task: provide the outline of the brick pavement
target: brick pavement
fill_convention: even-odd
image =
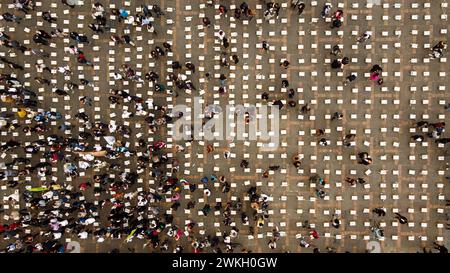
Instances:
[[[445,198],[448,194],[445,163],[448,158],[448,148],[428,141],[428,146],[417,144],[411,147],[410,138],[413,122],[424,119],[433,122],[446,121],[444,105],[448,104],[447,60],[428,60],[429,47],[448,37],[447,21],[440,18],[447,12],[445,1],[414,2],[403,0],[380,1],[381,5],[371,5],[366,1],[332,1],[333,9],[342,8],[346,14],[343,27],[338,30],[333,29],[319,17],[323,1],[310,1],[300,17],[290,9],[286,0],[277,2],[282,4],[280,18],[267,22],[263,20],[264,1],[247,1],[250,7],[256,8],[256,16],[249,22],[233,19],[231,7],[228,17],[219,17],[217,11],[199,1],[166,0],[158,2],[167,14],[157,21],[157,36],[116,22],[112,26],[118,34],[129,31],[136,40],[136,47],[112,46],[108,34],[101,34],[93,40],[93,48],[86,45],[83,49],[94,61],[94,69],[79,66],[73,58],[66,58],[63,48],[71,43],[68,38],[57,40],[51,58],[53,67],[68,63],[75,73],[71,77],[92,79],[96,88],[81,91],[77,94],[97,96],[92,107],[84,107],[87,114],[97,120],[115,120],[119,124],[128,122],[134,132],[126,141],[136,143],[139,134],[152,140],[165,139],[165,135],[151,134],[141,119],[123,121],[120,116],[123,105],[111,108],[105,98],[109,89],[117,86],[111,77],[125,61],[144,73],[153,68],[164,78],[170,70],[170,61],[193,62],[198,70],[192,80],[197,89],[205,91],[202,97],[207,104],[258,104],[262,91],[267,91],[272,99],[287,100],[287,95],[281,87],[281,79],[287,78],[296,92],[297,107],[282,109],[280,125],[282,147],[272,152],[261,152],[256,142],[235,141],[232,146],[226,141],[214,141],[218,148],[212,153],[205,152],[208,142],[195,141],[190,144],[174,142],[168,148],[178,144],[186,145],[186,156],[174,154],[180,161],[180,176],[190,181],[198,181],[202,176],[211,174],[224,175],[234,184],[228,195],[214,190],[208,202],[220,197],[224,203],[234,197],[243,197],[248,185],[247,181],[272,197],[270,221],[265,228],[257,230],[253,238],[247,236],[247,227],[241,226],[239,214],[234,218],[242,233],[237,241],[255,252],[270,252],[267,244],[273,226],[278,226],[283,233],[275,251],[308,252],[313,250],[299,247],[298,234],[307,235],[308,231],[298,225],[307,219],[322,237],[312,242],[323,251],[328,247],[335,247],[337,251],[365,252],[367,242],[374,240],[369,229],[374,217],[380,220],[386,236],[381,245],[382,252],[415,252],[437,240],[447,242]],[[58,15],[57,27],[81,33],[92,33],[86,26],[90,20],[90,1],[84,1],[84,6],[75,8],[76,16],[62,5],[42,1],[37,11],[50,10]],[[133,94],[141,94],[143,99],[153,98],[155,103],[186,104],[192,107],[195,94],[181,94],[177,97],[155,93],[150,83],[124,82],[122,88]],[[186,220],[193,219],[206,234],[218,232],[223,226],[220,214],[209,217],[197,215],[201,202],[188,214],[182,212],[187,204],[184,193],[179,211],[174,212],[175,222],[183,227]],[[45,89],[39,89],[43,107],[56,109],[66,114],[66,122],[77,125],[72,119],[80,107],[75,95],[64,99],[52,97]],[[141,248],[144,242],[135,238],[131,244],[119,240],[109,240],[99,245],[94,239],[80,242],[82,252],[105,252],[116,246],[124,251],[132,245],[138,251],[153,251]],[[220,28],[232,39],[228,52],[239,55],[240,63],[225,69],[219,67],[216,58],[223,49],[213,37]],[[31,40],[25,29],[33,30],[42,27],[34,19],[25,19],[20,26],[9,23],[0,26],[14,37]],[[329,50],[335,44],[341,44],[343,55],[351,58],[351,64],[341,72],[331,71]],[[152,47],[165,41],[173,41],[173,55],[158,61],[149,58]],[[327,200],[319,200],[307,178],[315,173],[327,180]],[[370,67],[377,63],[383,67],[384,84],[382,89],[366,78]],[[321,127],[332,144],[325,147],[317,145],[318,138],[310,132]],[[217,95],[219,73],[227,74],[228,93],[224,96]],[[364,186],[349,187],[343,180],[346,176],[363,177],[369,182]],[[367,151],[374,160],[369,167],[356,164],[357,153]],[[33,67],[36,57],[13,55],[2,47],[0,52]],[[355,145],[350,148],[342,147],[341,138],[353,130],[357,133]],[[156,187],[149,173],[142,173],[138,185],[145,190]],[[338,230],[328,225],[336,210],[341,211],[343,224]],[[397,210],[410,219],[409,225],[396,225],[392,214]],[[370,29],[373,37],[365,44],[355,45],[356,36]],[[282,169],[266,179],[262,177],[262,170],[275,163]],[[387,208],[387,217],[378,218],[367,211],[380,206]],[[289,161],[297,152],[303,156],[301,169],[295,169]],[[359,75],[355,83],[344,87],[341,82],[352,71]],[[312,109],[308,116],[300,116],[298,108],[308,102]],[[207,16],[214,22],[210,28],[199,28],[202,16]],[[125,2],[124,7],[134,13],[142,1]],[[265,39],[273,48],[268,52],[262,52],[258,46]],[[250,162],[250,171],[242,171],[238,164],[245,158]],[[281,70],[278,65],[281,59],[288,59],[291,64],[288,70]],[[330,121],[329,116],[337,111],[344,113],[343,120]],[[31,76],[23,75],[32,87],[38,88],[32,80],[36,73],[31,69]],[[65,82],[61,74],[54,74],[52,83],[59,84]],[[58,166],[54,181],[63,181],[62,167]],[[90,179],[94,173],[88,169],[78,180]],[[100,1],[105,7],[120,6],[114,1]],[[225,161],[221,153],[228,149],[234,155]],[[207,82],[203,81],[205,71],[217,78]],[[202,198],[202,192],[198,191],[189,198],[196,201]],[[0,194],[7,197],[13,190],[5,187]],[[30,184],[39,185],[40,181],[30,176]],[[129,169],[135,167],[135,159],[129,159]],[[2,142],[11,136],[2,131]],[[231,5],[240,5],[239,1],[224,1]],[[5,12],[7,4],[1,4],[0,11]],[[49,24],[45,22],[42,28],[50,30]],[[259,74],[265,75],[265,80],[257,79]],[[244,201],[244,209],[251,205]]]

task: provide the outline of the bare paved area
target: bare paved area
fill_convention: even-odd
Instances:
[[[26,187],[50,186],[52,181],[65,188],[71,184],[77,191],[81,183],[93,183],[83,193],[85,200],[98,206],[95,223],[83,226],[83,230],[91,232],[110,225],[108,218],[112,203],[98,208],[103,200],[112,198],[125,207],[136,221],[141,221],[136,210],[139,193],[157,191],[163,199],[156,203],[148,196],[143,219],[164,219],[164,212],[173,215],[173,222],[158,235],[161,242],[168,238],[170,253],[180,244],[186,252],[193,252],[193,238],[201,242],[206,235],[219,236],[221,251],[227,251],[222,236],[236,226],[239,230],[238,238],[232,238],[235,253],[245,248],[254,252],[312,252],[315,247],[324,252],[331,248],[338,252],[367,252],[369,241],[382,252],[422,252],[423,247],[433,248],[433,241],[448,246],[448,170],[449,144],[439,144],[426,135],[435,128],[414,128],[417,121],[432,123],[448,122],[448,53],[439,59],[429,59],[430,50],[437,42],[448,40],[447,1],[380,0],[376,1],[349,0],[329,1],[334,6],[325,20],[320,16],[325,1],[308,1],[300,16],[287,0],[273,1],[281,5],[278,18],[264,19],[267,1],[251,0],[245,1],[255,14],[251,20],[233,18],[234,10],[242,1],[214,1],[213,7],[200,0],[122,1],[100,0],[106,12],[108,30],[97,34],[87,27],[94,21],[91,15],[93,1],[79,1],[80,5],[72,9],[58,1],[36,1],[36,8],[27,15],[8,6],[14,1],[3,0],[0,5],[0,13],[9,12],[25,18],[19,23],[0,21],[0,30],[29,48],[41,48],[50,53],[48,59],[1,45],[0,56],[24,66],[24,70],[11,69],[5,63],[0,64],[1,73],[12,73],[27,87],[37,93],[38,107],[26,112],[32,116],[39,109],[61,113],[62,119],[49,121],[45,133],[24,133],[21,128],[37,124],[30,118],[20,118],[16,114],[20,107],[1,100],[2,113],[12,112],[20,127],[15,130],[1,127],[1,145],[14,138],[24,146],[53,134],[77,138],[80,132],[93,132],[75,117],[76,113],[84,112],[92,122],[127,126],[131,134],[115,131],[112,135],[126,147],[137,154],[128,157],[122,154],[116,159],[95,158],[102,161],[121,164],[118,170],[88,168],[84,170],[78,165],[79,176],[71,178],[64,173],[64,163],[85,161],[77,152],[66,147],[62,151],[67,158],[54,162],[44,156],[50,147],[42,147],[40,153],[27,155],[19,148],[3,152],[0,162],[7,163],[18,157],[30,158],[32,165],[42,162],[50,162],[51,175],[38,176],[36,172],[0,180],[2,201],[1,223],[10,225],[19,221],[13,214],[27,208],[37,215],[39,211],[51,210],[56,198],[40,208],[31,208],[23,198]],[[169,110],[183,103],[193,112],[195,97],[201,97],[204,105],[253,105],[257,107],[281,100],[284,104],[279,116],[279,147],[271,151],[261,150],[262,140],[250,141],[205,140],[177,141],[173,140],[173,123],[160,126],[153,133],[145,118],[149,116],[162,117],[161,112],[144,104],[145,115],[139,115],[135,100],[112,104],[109,98],[111,89],[123,90],[156,106],[167,106]],[[87,239],[78,239],[77,232],[62,232],[61,243],[80,242],[80,252],[110,252],[113,248],[127,253],[131,247],[137,252],[161,252],[161,247],[152,247],[144,236],[108,238],[101,242],[91,233]],[[163,175],[185,179],[199,188],[193,192],[180,184],[178,191],[180,207],[171,211],[174,191],[161,192],[163,178],[151,176],[155,169],[151,162],[139,169],[138,158],[149,150],[138,146],[139,139],[144,139],[149,145],[161,140],[167,145],[157,153],[168,157],[167,165],[157,168]],[[120,22],[109,12],[114,8],[127,10],[130,15],[141,13],[144,5],[158,4],[164,13],[161,17],[152,16],[157,35],[151,33],[143,26]],[[129,188],[113,190],[110,183],[101,186],[106,190],[97,197],[94,192],[94,174],[105,174],[113,180],[119,180],[121,172],[137,172],[139,178]],[[52,38],[49,46],[37,45],[32,38],[37,29],[50,33],[55,27],[67,33],[74,31],[88,36],[90,44],[79,44],[69,37]],[[247,190],[254,185],[259,193],[268,195],[268,208],[265,213],[259,210],[254,215],[268,215],[262,228],[257,227]],[[121,73],[124,64],[128,64],[140,78],[152,70],[157,73],[166,90],[156,91],[154,82],[146,80],[114,79],[114,73]],[[47,225],[43,227],[20,227],[19,235],[37,234],[35,241],[47,241],[52,231]],[[172,73],[185,74],[197,90],[183,90],[167,77]],[[66,49],[76,43],[93,66],[81,65]],[[201,177],[225,176],[231,188],[224,194],[221,182],[201,183]],[[69,90],[67,96],[59,96],[51,91],[69,82],[78,82],[79,90]],[[156,59],[150,53],[164,42],[172,44],[172,51]],[[341,28],[331,28],[331,16],[338,8],[345,12]],[[370,80],[371,68],[376,64],[382,66],[383,85]],[[224,209],[213,209],[219,200],[224,206],[232,201],[230,226],[224,223]],[[130,35],[135,45],[115,44],[110,35]],[[196,72],[172,69],[173,61],[195,64]],[[331,68],[332,61],[347,56],[351,62],[341,70]],[[86,151],[93,151],[95,143],[106,147],[105,138],[91,136]],[[172,225],[183,232],[178,242],[166,234]],[[358,164],[358,154],[365,152],[373,159],[370,165]],[[39,73],[34,67],[40,58],[52,71]],[[58,17],[51,25],[40,17],[44,10]],[[274,227],[280,232],[276,249],[269,249],[268,242],[274,238]],[[231,45],[225,49],[217,37],[222,29]],[[219,94],[220,74],[226,75],[226,94]],[[372,36],[367,42],[357,44],[356,38],[368,30]],[[343,145],[343,138],[349,134],[357,135],[349,148]],[[364,178],[365,183],[352,186],[344,180],[348,178]],[[371,226],[383,229],[384,238],[375,238]],[[229,67],[220,66],[222,52],[228,53]],[[330,54],[333,45],[339,45],[342,53],[339,58]],[[68,64],[73,74],[65,76],[57,69]],[[227,16],[218,14],[219,3],[229,7]],[[342,82],[353,72],[358,78],[346,86]],[[129,234],[137,225],[130,220],[123,228]],[[266,178],[262,175],[270,166],[281,166]],[[35,76],[52,80],[50,85],[36,83]],[[0,241],[2,249],[17,239],[10,237]],[[291,163],[294,155],[300,155],[301,166],[297,168]],[[371,211],[376,208],[385,208],[386,216],[378,216]],[[402,225],[395,217],[396,212],[407,218],[408,223]],[[192,233],[186,232],[185,227],[190,220],[196,224]],[[243,211],[249,216],[249,224],[244,225],[240,218]],[[79,103],[82,96],[92,98],[92,105]],[[410,137],[417,134],[424,136],[424,142],[416,142]],[[315,174],[326,182],[323,186],[311,179]],[[201,210],[208,203],[212,210],[206,217]],[[339,217],[340,225],[337,229],[330,224],[335,217]],[[205,16],[211,20],[211,26],[205,27],[201,21]],[[8,169],[22,170],[22,166],[7,167],[2,164],[2,172]],[[331,120],[334,112],[343,113],[342,119]],[[317,197],[316,189],[324,189],[325,198]],[[19,202],[9,199],[16,190],[19,194]],[[278,65],[285,60],[291,62],[286,70]],[[71,125],[69,130],[59,131],[60,124]],[[187,209],[188,201],[196,200],[195,208]],[[85,86],[79,83],[81,79],[89,80],[93,84]],[[236,65],[229,59],[236,54],[240,61]],[[307,115],[300,110],[307,104],[311,108]],[[134,113],[133,117],[123,117],[124,110]],[[296,92],[292,99],[287,96],[291,87]],[[129,200],[119,194],[136,193]],[[217,251],[217,247],[205,247],[204,252]],[[262,41],[268,42],[270,50],[262,49]],[[248,168],[240,167],[242,160],[248,160]],[[261,98],[264,91],[270,96],[267,102]],[[310,239],[311,232],[317,232],[319,239]],[[15,187],[8,186],[8,181],[20,182]],[[174,159],[180,168],[173,174]],[[210,189],[212,195],[204,196],[204,188]],[[241,210],[235,207],[238,198],[242,204]],[[324,130],[322,136],[316,136],[316,129]],[[289,87],[281,87],[284,79],[288,80]],[[439,139],[448,138],[448,132],[444,131]],[[312,246],[301,247],[302,239]],[[287,105],[291,99],[297,104],[293,107]],[[318,144],[323,137],[328,146]],[[69,218],[84,218],[74,213]],[[214,151],[208,152],[208,145],[213,145]],[[226,150],[231,155],[224,159]]]

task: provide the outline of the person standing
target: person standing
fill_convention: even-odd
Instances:
[[[406,224],[408,223],[408,219],[407,218],[403,216],[398,213],[395,213],[396,216],[395,217],[399,222],[401,224]]]
[[[356,75],[352,73],[353,74],[351,74],[348,76],[346,78],[343,84],[345,85],[343,86],[347,86],[350,83],[356,80],[357,76]]]

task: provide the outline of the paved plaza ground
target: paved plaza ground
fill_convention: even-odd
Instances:
[[[25,66],[25,70],[15,75],[38,93],[39,108],[61,112],[63,121],[51,121],[55,125],[48,133],[62,133],[56,127],[63,122],[72,125],[71,134],[79,134],[79,124],[75,116],[81,109],[94,120],[129,125],[133,133],[122,138],[133,147],[140,138],[166,141],[168,154],[181,162],[177,177],[200,184],[203,176],[224,175],[231,184],[231,191],[222,194],[218,183],[208,185],[213,194],[205,199],[202,189],[191,194],[188,190],[181,191],[180,208],[172,212],[175,224],[183,227],[188,219],[194,221],[199,235],[218,234],[231,228],[222,223],[223,216],[220,211],[204,217],[200,211],[206,201],[213,206],[219,198],[223,204],[241,198],[244,210],[250,210],[250,202],[244,198],[250,186],[257,186],[258,191],[270,195],[269,216],[264,228],[256,228],[251,235],[247,226],[243,226],[238,213],[232,217],[240,231],[236,243],[254,252],[312,252],[313,248],[299,246],[299,237],[309,235],[309,230],[302,226],[306,220],[320,235],[311,243],[325,253],[328,246],[339,252],[366,252],[370,241],[379,242],[381,252],[417,252],[438,242],[448,246],[447,213],[449,147],[428,138],[422,143],[411,141],[411,134],[427,134],[414,128],[415,122],[424,120],[430,123],[448,122],[449,87],[447,55],[440,59],[429,59],[430,48],[442,40],[448,40],[447,2],[443,0],[434,1],[394,0],[357,0],[305,1],[306,7],[300,16],[290,6],[290,0],[276,0],[282,7],[278,19],[264,20],[265,1],[253,0],[246,1],[256,14],[251,21],[233,18],[234,9],[242,0],[214,1],[215,7],[207,6],[204,0],[118,1],[100,0],[105,8],[124,8],[132,14],[140,11],[142,4],[158,4],[166,14],[155,19],[156,35],[149,34],[146,29],[111,20],[111,32],[121,35],[129,33],[136,45],[114,45],[108,33],[95,34],[90,30],[92,1],[78,1],[82,4],[72,9],[57,1],[36,1],[36,8],[19,24],[0,20],[0,30],[27,46],[36,47],[31,37],[39,28],[50,32],[55,26],[66,32],[86,33],[91,44],[79,46],[93,63],[93,67],[83,66],[64,49],[75,42],[69,38],[53,38],[51,46],[43,48],[52,54],[45,62],[52,70],[52,86],[63,87],[65,80],[78,81],[83,78],[92,81],[94,87],[86,86],[64,97],[53,94],[51,88],[37,84],[33,79],[40,74],[34,67],[39,57],[0,46],[0,55]],[[186,105],[192,109],[195,97],[201,97],[205,104],[230,105],[266,105],[261,96],[264,91],[269,94],[269,102],[280,98],[285,104],[279,116],[279,147],[269,152],[260,148],[264,140],[249,141],[206,140],[174,141],[170,126],[152,134],[142,116],[122,119],[123,107],[134,112],[134,106],[124,103],[111,106],[108,97],[111,88],[125,90],[146,100],[152,98],[155,105]],[[189,76],[197,90],[189,93],[178,91],[178,96],[155,91],[152,82],[115,81],[113,76],[124,63],[129,64],[143,75],[151,70],[156,71],[163,80],[171,70],[172,61],[195,63],[196,72]],[[53,174],[41,179],[34,173],[16,188],[6,187],[6,180],[0,182],[3,207],[0,223],[11,223],[13,219],[5,216],[25,207],[24,201],[11,205],[7,198],[16,191],[23,192],[26,185],[39,186],[48,181],[78,186],[82,182],[91,181],[95,172],[92,168],[80,173],[80,177],[68,181],[63,171],[63,163],[52,164]],[[76,234],[63,234],[64,242],[78,241],[82,252],[108,252],[115,248],[125,253],[132,247],[137,252],[160,252],[145,245],[145,240],[135,238],[130,242],[120,239],[107,239],[99,244],[95,238],[79,239]],[[332,12],[342,8],[345,14],[343,25],[338,29],[330,29],[331,19],[325,21],[320,14],[325,1],[333,5]],[[337,44],[342,47],[342,56],[348,56],[351,62],[341,72],[331,68],[331,48]],[[127,192],[156,189],[158,184],[147,170],[139,174],[139,181]],[[10,132],[2,128],[0,140],[3,144],[12,137],[26,143],[44,137],[19,131]],[[167,41],[171,42],[173,52],[157,60],[150,57],[151,50]],[[315,191],[319,186],[308,179],[315,174],[326,180],[326,199],[318,198]],[[373,64],[382,65],[384,84],[380,86],[368,77]],[[218,65],[222,51],[238,55],[239,63],[224,67]],[[282,233],[275,250],[270,250],[268,243],[276,226]],[[227,74],[228,93],[218,95],[219,74]],[[220,29],[230,38],[230,47],[226,50],[215,37]],[[374,161],[368,166],[358,164],[357,155],[366,151]],[[384,231],[384,240],[376,240],[369,228],[378,224]],[[40,13],[47,10],[59,18],[52,24],[43,21]],[[347,177],[363,177],[368,182],[351,186],[343,180]],[[350,133],[357,134],[352,147],[342,146],[343,137]],[[120,159],[127,169],[136,169],[136,157]],[[289,107],[287,91],[294,87],[297,107]],[[366,43],[357,44],[356,38],[368,30],[373,35]],[[21,14],[8,7],[13,1],[1,0],[0,11]],[[66,78],[56,68],[68,65],[74,73]],[[345,87],[342,82],[351,73],[356,73],[358,79]],[[10,162],[19,152],[5,152],[0,161]],[[228,17],[218,15],[218,4],[229,6]],[[371,212],[373,208],[386,207],[387,215],[380,217]],[[337,230],[330,223],[336,213],[340,214],[341,225]],[[80,105],[80,96],[93,97],[92,106]],[[394,218],[396,212],[408,218],[408,224],[402,225]],[[268,178],[263,178],[263,172],[273,165],[279,165],[281,170],[271,171]],[[292,163],[292,156],[300,154],[301,168],[295,168]],[[206,16],[213,22],[209,28],[203,27],[201,19]],[[2,111],[18,111],[12,106],[0,102]],[[186,210],[186,203],[192,199],[198,202],[194,209]],[[306,103],[312,110],[306,116],[299,111]],[[287,70],[278,66],[285,58],[291,63]],[[330,120],[334,112],[344,113],[341,120]],[[91,189],[84,194],[88,200],[97,200]],[[186,245],[185,252],[190,252],[189,242],[183,237],[178,243]],[[162,211],[170,210],[171,202],[161,202]],[[261,47],[262,41],[267,41],[271,48],[265,52]],[[246,170],[239,166],[244,158],[250,163]],[[317,143],[322,137],[329,141],[328,147]],[[176,144],[186,147],[184,152],[175,152]],[[324,137],[315,136],[316,129],[324,130]],[[0,64],[1,72],[11,71],[6,65]],[[282,88],[283,78],[289,81],[289,88]],[[14,240],[0,240],[2,248]],[[230,150],[231,156],[226,160],[222,154]],[[213,152],[207,153],[209,143],[215,147]],[[104,214],[98,224],[108,222]],[[167,91],[176,90],[175,86],[167,85]],[[33,162],[39,163],[40,157],[32,157]],[[211,79],[206,81],[206,72],[211,73]],[[447,131],[440,138],[448,137]]]

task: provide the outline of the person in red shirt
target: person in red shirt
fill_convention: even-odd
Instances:
[[[52,155],[52,159],[54,162],[58,161],[59,157],[57,153],[53,153]]]
[[[343,12],[342,10],[338,10],[334,13],[333,17],[337,19],[337,20],[341,20],[343,16]]]
[[[226,14],[227,12],[227,8],[225,6],[221,5],[219,7],[219,12],[222,14]]]
[[[318,232],[316,230],[312,230],[310,233],[310,236],[313,238],[311,239],[315,238],[313,239],[318,239],[319,237]]]
[[[86,58],[84,54],[82,53],[80,53],[77,58],[79,59],[77,60],[81,63],[85,62],[86,60]]]
[[[11,231],[16,229],[20,226],[19,225],[18,223],[14,223],[8,226],[10,227],[8,229]]]
[[[80,190],[83,191],[87,189],[87,184],[85,183],[81,183],[79,187]]]

